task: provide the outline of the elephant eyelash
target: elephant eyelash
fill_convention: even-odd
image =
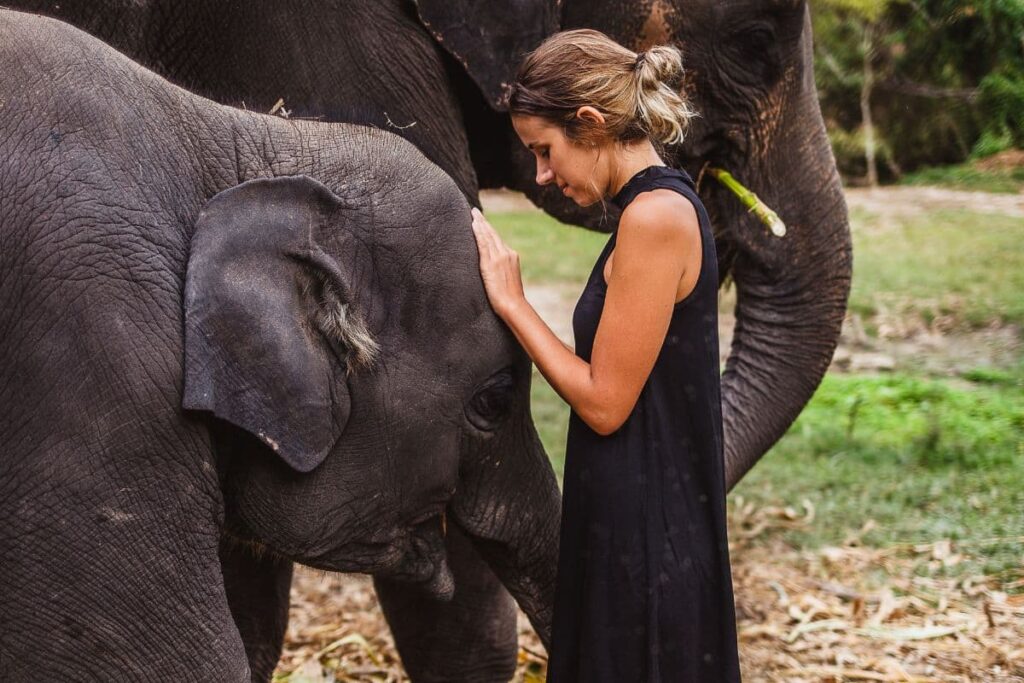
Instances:
[[[356,368],[370,367],[379,355],[380,348],[361,319],[351,311],[349,305],[344,302],[331,281],[319,276],[321,294],[316,313],[316,324],[319,330],[329,338],[342,344],[348,350],[346,372],[350,374]]]

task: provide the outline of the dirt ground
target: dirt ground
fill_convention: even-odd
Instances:
[[[945,578],[945,570],[961,562],[989,539],[956,545],[944,540],[925,545],[876,548],[861,546],[858,533],[839,546],[803,552],[770,540],[757,542],[772,529],[811,523],[815,512],[806,501],[801,509],[758,508],[734,499],[730,516],[730,535],[742,666],[745,682],[829,683],[845,681],[904,681],[945,683],[1024,682],[1024,598],[1022,581],[992,575]],[[324,681],[407,681],[367,577],[329,574],[300,569],[293,584],[291,622],[278,676],[297,683],[320,683]],[[858,317],[848,315],[833,365],[836,370],[858,372],[912,367],[938,374],[955,374],[960,368],[1006,364],[1021,355],[1021,329],[1002,327],[951,334],[922,324],[880,330],[880,338],[868,338]],[[922,210],[922,205],[990,211],[1024,218],[1024,197],[920,188],[887,188],[875,190],[851,189],[846,196],[852,211],[863,210],[879,217],[876,229],[884,229],[886,219]],[[578,292],[575,287],[530,286],[526,295],[560,336],[571,344],[570,313]],[[521,614],[518,682],[543,681],[544,649]],[[486,193],[485,211],[533,209],[522,197],[508,193]],[[733,324],[728,293],[724,295],[720,325],[723,356],[728,353]]]
[[[731,548],[743,679],[749,683],[838,683],[842,681],[904,681],[944,683],[987,683],[1024,681],[1024,594],[1008,594],[996,577],[976,576],[958,580],[940,578],[942,567],[962,561],[969,548],[952,548],[947,542],[883,549],[860,547],[854,538],[842,546],[801,553],[780,545],[748,546],[744,534],[758,529],[733,523]],[[367,577],[352,575],[329,575],[300,568],[292,587],[292,615],[279,674],[292,673],[292,683],[323,683],[327,681],[407,681]],[[543,681],[544,649],[521,613],[518,682]],[[766,509],[750,511],[750,518],[799,524],[802,512]]]

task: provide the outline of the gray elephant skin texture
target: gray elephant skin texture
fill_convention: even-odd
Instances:
[[[280,653],[292,560],[325,570],[369,573],[396,587],[471,612],[472,598],[459,599],[460,587],[498,594],[475,561],[502,581],[544,632],[554,576],[559,499],[556,481],[528,414],[530,363],[489,307],[481,284],[467,201],[451,178],[400,137],[365,126],[285,120],[218,105],[172,85],[91,36],[51,19],[0,9],[0,373],[0,676],[5,680],[265,681]],[[479,638],[494,657],[475,657],[466,680],[507,680],[515,631],[497,627]],[[491,600],[484,617],[514,625],[511,601]],[[432,680],[428,661],[420,679]]]
[[[817,100],[809,7],[806,0],[355,0],[340,3],[293,0],[12,0],[14,6],[50,14],[85,28],[178,84],[221,102],[268,112],[281,98],[292,115],[337,121],[355,113],[381,112],[386,126],[410,140],[450,175],[474,204],[479,188],[508,187],[522,191],[547,212],[564,221],[610,231],[618,218],[613,206],[581,210],[553,186],[537,187],[533,159],[516,137],[504,112],[508,88],[522,55],[556,30],[594,27],[636,51],[660,43],[682,48],[687,75],[678,87],[688,95],[701,115],[683,144],[666,150],[666,163],[690,170],[713,220],[722,279],[736,282],[736,324],[722,385],[727,484],[731,488],[784,433],[819,385],[837,344],[850,288],[852,254],[846,205]],[[727,169],[779,213],[789,229],[786,238],[776,238],[730,194],[703,172],[708,165]]]

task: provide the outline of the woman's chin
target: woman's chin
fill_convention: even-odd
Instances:
[[[562,194],[580,207],[585,208],[594,205],[600,200],[592,196],[588,193],[583,193],[569,186],[565,186],[561,188]]]

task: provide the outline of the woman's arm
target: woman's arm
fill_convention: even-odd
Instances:
[[[620,220],[611,276],[589,364],[581,359],[558,339],[524,298],[517,253],[508,248],[482,215],[474,210],[474,229],[480,253],[481,271],[490,301],[553,388],[596,433],[609,434],[617,430],[629,416],[648,377],[664,341],[681,279],[688,268],[700,267],[700,238],[696,212],[690,202],[670,190],[643,193],[630,205]]]

